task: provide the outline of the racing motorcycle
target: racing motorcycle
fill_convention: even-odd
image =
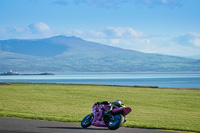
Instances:
[[[101,127],[108,127],[108,129],[113,130],[115,130],[119,128],[122,124],[126,122],[125,117],[125,116],[131,112],[131,108],[129,107],[125,107],[122,105],[120,100],[118,100],[113,103],[107,102],[98,102],[94,104],[92,109],[93,113],[90,114],[83,118],[82,123],[81,121],[81,126],[84,128],[86,128],[90,126],[91,125]]]

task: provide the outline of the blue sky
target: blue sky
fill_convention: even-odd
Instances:
[[[130,49],[148,53],[156,53],[180,56],[200,56],[200,0],[0,0],[0,40],[11,39],[30,39],[51,37],[57,35],[76,36],[86,40],[126,49]]]

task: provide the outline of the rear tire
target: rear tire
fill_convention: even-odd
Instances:
[[[84,128],[86,128],[90,126],[92,122],[94,117],[93,118],[93,113],[90,114],[85,117],[84,118],[81,123],[81,126]]]
[[[119,115],[115,115],[114,118],[114,120],[112,120],[110,119],[108,123],[108,128],[111,130],[116,130],[117,129],[123,124],[124,120],[124,116],[120,114]]]

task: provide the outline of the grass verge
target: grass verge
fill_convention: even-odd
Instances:
[[[108,101],[114,101],[118,99],[122,100],[125,105],[131,107],[133,111],[126,117],[127,121],[123,126],[130,127],[151,128],[162,129],[179,130],[200,132],[200,90],[176,89],[143,88],[115,86],[101,86],[79,85],[72,85],[50,84],[12,84],[10,85],[0,85],[0,116],[26,118],[48,120],[57,121],[80,122],[84,116],[92,112],[92,106],[95,102],[107,100]]]

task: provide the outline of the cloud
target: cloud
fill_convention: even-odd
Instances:
[[[47,24],[40,22],[35,22],[37,23],[30,24],[28,27],[32,32],[33,33],[37,34],[40,33],[46,33],[50,31],[51,29],[50,28]]]
[[[134,50],[147,53],[157,53],[170,55],[181,56],[191,56],[200,55],[200,33],[191,32],[186,34],[175,36],[168,35],[164,36],[160,35],[154,35],[148,34],[142,31],[137,30],[131,27],[116,27],[112,26],[101,29],[87,30],[82,30],[78,29],[70,31],[65,29],[61,31],[55,31],[51,29],[48,25],[42,22],[37,22],[39,23],[34,23],[27,26],[16,26],[5,28],[0,28],[0,39],[9,39],[13,38],[18,39],[29,39],[44,38],[53,36],[58,35],[75,36],[80,37],[85,40],[99,43],[111,46]]]
[[[68,36],[77,36],[82,38],[86,40],[100,43],[112,46],[128,49],[136,50],[144,52],[150,52],[152,53],[156,51],[154,50],[147,50],[147,48],[150,48],[151,40],[148,36],[148,35],[141,31],[138,31],[130,27],[105,27],[107,28],[97,30],[85,31],[76,30],[69,32],[65,32],[64,34]]]
[[[192,32],[194,33],[190,33],[193,37],[193,38],[189,40],[189,42],[195,45],[195,46],[200,48],[200,34],[198,33]]]
[[[188,33],[184,35],[181,35],[174,37],[170,35],[164,35],[166,36],[158,35],[153,35],[145,33],[146,32],[136,30],[130,27],[107,27],[103,29],[101,29],[88,31],[74,30],[76,31],[67,32],[63,33],[68,36],[72,36],[72,35],[80,37],[86,40],[95,42],[103,44],[121,48],[134,50],[147,53],[156,53],[169,55],[180,56],[190,56],[199,55],[200,51],[200,34],[196,33]]]
[[[24,36],[28,36],[26,35],[30,34],[29,28],[25,26],[14,26],[12,27],[0,28],[0,38],[3,39],[18,38],[18,37],[20,38]]]
[[[194,37],[190,34],[188,33],[186,34],[177,36],[173,38],[173,41],[181,45],[186,46],[191,46],[192,44],[191,45],[190,40]]]
[[[137,37],[141,37],[146,35],[143,33],[144,32],[134,30],[133,28],[127,27],[107,27],[104,31],[107,35],[108,36],[117,37],[124,38]]]
[[[196,39],[191,39],[190,42],[191,43],[198,47],[200,47],[200,38],[194,38]]]
[[[125,38],[123,39],[132,38],[137,38],[144,37],[147,35],[141,31],[138,31],[130,27],[107,27],[104,29],[97,30],[85,31],[77,30],[71,31],[67,31],[63,33],[69,36],[73,35],[76,36],[84,38],[88,38],[103,39],[103,38],[110,39],[120,39]]]
[[[42,22],[35,22],[37,23],[33,23],[27,26],[15,26],[3,28],[0,28],[0,38],[3,39],[8,39],[15,38],[22,39],[39,38],[49,37],[54,35],[55,34],[53,30],[46,24]]]
[[[200,47],[200,34],[193,32],[191,32],[186,34],[178,36],[173,39],[174,41],[175,42],[181,45],[186,46],[191,46]]]

